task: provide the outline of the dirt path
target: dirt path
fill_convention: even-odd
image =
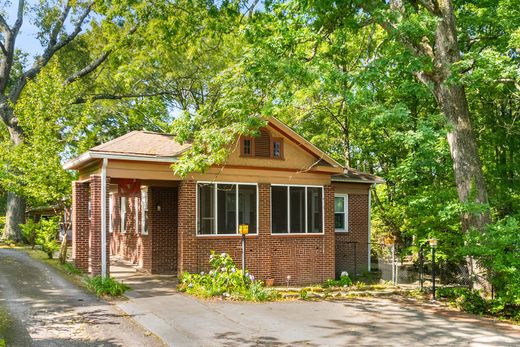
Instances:
[[[163,346],[162,342],[135,323],[132,319],[109,304],[88,293],[65,280],[56,270],[47,265],[37,261],[20,251],[5,249],[0,249],[0,338],[4,337],[9,346],[158,346]]]

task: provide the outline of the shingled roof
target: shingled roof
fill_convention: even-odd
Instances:
[[[173,136],[165,134],[143,131],[133,131],[125,135],[90,149],[90,151],[96,152],[120,154],[127,154],[151,156],[162,157],[174,157],[178,156],[190,147],[190,144],[185,144],[181,145],[173,140]]]
[[[344,173],[339,175],[335,175],[331,177],[331,182],[343,182],[364,183],[385,183],[384,179],[378,176],[367,173],[351,168],[345,168]]]

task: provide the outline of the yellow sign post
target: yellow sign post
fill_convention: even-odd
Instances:
[[[248,234],[249,230],[249,225],[247,224],[240,224],[239,227],[239,232],[242,236],[242,273],[244,277],[245,275],[245,271],[246,255],[245,257],[246,249],[246,235]]]

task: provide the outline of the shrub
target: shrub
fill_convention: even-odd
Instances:
[[[55,252],[59,250],[60,246],[57,240],[57,236],[59,225],[59,218],[56,217],[48,219],[42,219],[37,223],[29,219],[25,224],[21,224],[20,226],[22,230],[22,235],[25,242],[34,248],[35,244],[42,246],[42,250],[48,255],[49,259],[52,259]]]
[[[505,306],[520,306],[520,223],[516,218],[509,217],[494,224],[489,225],[484,233],[475,231],[468,234],[466,252],[477,259],[488,271],[488,277],[494,288],[497,299]]]
[[[353,283],[349,276],[347,275],[343,275],[341,276],[340,276],[339,280],[335,280],[329,279],[326,281],[324,286],[327,287],[347,287],[352,285]]]
[[[112,296],[121,296],[126,291],[130,288],[124,284],[119,282],[112,278],[108,277],[104,278],[98,275],[91,278],[90,277],[85,279],[85,282],[88,289],[96,293],[96,295],[101,296],[107,295]]]
[[[219,296],[238,300],[261,301],[270,300],[276,298],[278,294],[275,290],[266,289],[261,281],[255,280],[253,276],[247,272],[243,275],[241,270],[237,268],[231,257],[225,253],[217,255],[211,250],[210,260],[211,270],[207,273],[202,272],[198,274],[183,273],[180,280],[179,290],[194,295],[202,297],[215,297]]]
[[[30,245],[34,250],[34,247],[36,243],[37,231],[40,227],[40,223],[36,223],[31,219],[29,219],[25,224],[21,224],[20,226],[22,231],[22,237],[24,242]]]
[[[39,222],[40,228],[36,232],[36,244],[42,245],[42,250],[48,255],[49,259],[52,259],[55,252],[59,250],[60,246],[59,242],[57,240],[57,236],[59,224],[59,219],[55,217],[47,220],[42,220]]]

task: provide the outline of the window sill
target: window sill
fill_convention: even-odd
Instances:
[[[314,237],[322,237],[326,234],[322,233],[271,233],[270,235],[273,237],[289,238],[293,237],[297,238]]]
[[[196,236],[197,238],[206,239],[241,239],[243,235],[239,234],[211,234],[203,235],[197,234]],[[254,238],[258,237],[258,234],[250,234],[246,235],[246,238]]]
[[[350,233],[350,230],[335,230],[335,233],[342,234],[346,234]]]

